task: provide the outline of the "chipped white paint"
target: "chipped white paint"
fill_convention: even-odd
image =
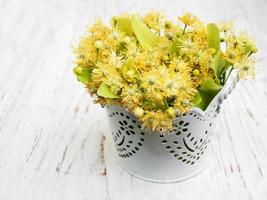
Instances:
[[[62,199],[66,200],[99,199],[210,199],[251,199],[260,200],[267,199],[267,133],[267,83],[266,57],[267,47],[267,18],[266,14],[267,4],[266,0],[231,0],[219,1],[199,0],[193,1],[179,0],[158,1],[146,0],[127,1],[117,0],[60,0],[56,1],[26,0],[0,0],[0,165],[0,199],[10,200],[15,199]],[[240,28],[248,30],[258,40],[260,73],[255,81],[248,81],[241,83],[224,103],[213,132],[212,157],[206,169],[194,178],[176,184],[158,184],[146,182],[130,176],[120,168],[116,160],[116,153],[113,146],[105,112],[98,106],[93,104],[81,85],[77,83],[72,73],[72,53],[70,46],[76,43],[79,35],[84,32],[86,26],[98,16],[102,16],[106,22],[110,16],[126,11],[135,11],[143,12],[153,9],[166,10],[168,16],[173,17],[189,10],[207,22],[222,19],[234,19]]]

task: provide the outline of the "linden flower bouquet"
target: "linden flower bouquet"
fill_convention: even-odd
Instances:
[[[241,78],[254,77],[255,72],[254,68],[255,60],[253,56],[257,49],[253,40],[245,32],[238,32],[233,29],[232,23],[223,23],[217,24],[211,23],[206,25],[194,16],[188,13],[178,18],[178,22],[173,22],[169,20],[160,13],[152,12],[142,16],[137,14],[116,16],[111,19],[111,26],[104,25],[99,19],[92,25],[85,36],[81,38],[78,46],[75,50],[76,58],[74,72],[80,82],[84,84],[96,102],[102,105],[120,105],[133,114],[141,121],[144,128],[163,132],[173,129],[173,121],[176,116],[187,112],[193,107],[198,107],[204,111],[212,100],[224,85],[232,70],[237,70]]]
[[[254,41],[245,32],[238,32],[233,29],[232,23],[210,23],[206,25],[194,16],[188,13],[178,18],[177,22],[172,22],[160,13],[152,12],[142,16],[135,14],[126,14],[112,18],[110,26],[104,25],[99,19],[92,25],[85,36],[81,38],[79,44],[75,50],[76,58],[74,72],[78,80],[84,84],[95,101],[106,107],[112,132],[112,136],[122,165],[128,172],[140,178],[147,180],[159,182],[170,182],[185,179],[199,172],[207,161],[211,129],[214,119],[219,112],[220,104],[232,90],[239,78],[244,79],[255,75],[255,60],[254,55],[257,51]],[[152,132],[160,134],[150,134]]]

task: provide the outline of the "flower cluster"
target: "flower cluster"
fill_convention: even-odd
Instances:
[[[217,25],[213,23],[206,25],[197,18],[188,13],[178,18],[176,23],[169,20],[162,13],[152,12],[143,16],[126,14],[111,18],[111,26],[106,26],[99,19],[89,29],[86,35],[80,39],[79,45],[74,50],[76,56],[74,72],[76,76],[86,87],[96,102],[105,105],[121,105],[139,118],[145,128],[162,132],[172,129],[172,122],[175,117],[186,112],[192,107],[200,107],[203,111],[225,83],[232,70],[236,69],[240,74],[242,78],[253,77],[255,60],[252,54],[256,53],[257,49],[253,40],[245,33],[235,31],[231,23],[223,22]]]

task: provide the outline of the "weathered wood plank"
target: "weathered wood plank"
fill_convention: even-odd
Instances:
[[[267,5],[265,0],[231,1],[174,1],[130,1],[110,0],[96,1],[70,0],[66,1],[0,0],[0,7],[0,173],[0,199],[127,199],[252,199],[259,200],[267,199],[267,148],[265,144],[267,124],[267,71],[264,67],[267,63],[265,53],[267,49],[267,20],[265,12]],[[212,153],[209,164],[203,172],[193,178],[183,182],[172,184],[156,184],[139,180],[129,175],[120,168],[117,159],[104,110],[93,103],[72,74],[72,51],[70,47],[77,42],[78,37],[97,16],[102,16],[106,22],[110,16],[126,11],[135,12],[144,12],[153,9],[164,9],[169,17],[174,18],[185,11],[191,11],[207,22],[222,19],[234,19],[238,27],[249,31],[257,40],[259,48],[259,75],[255,81],[247,81],[239,84],[230,97],[224,103],[213,132]]]

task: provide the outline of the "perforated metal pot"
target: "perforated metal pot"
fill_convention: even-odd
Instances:
[[[212,101],[204,113],[200,108],[194,108],[184,115],[176,117],[173,123],[177,130],[166,133],[162,135],[157,132],[146,132],[141,129],[141,125],[137,118],[120,106],[107,106],[106,111],[107,111],[112,132],[113,139],[116,147],[121,165],[126,171],[135,176],[142,179],[155,182],[170,182],[179,181],[190,177],[196,174],[204,167],[208,160],[209,154],[209,146],[212,126],[215,118],[219,112],[221,103],[230,93],[237,83],[239,79],[236,72],[232,72],[226,84]]]

